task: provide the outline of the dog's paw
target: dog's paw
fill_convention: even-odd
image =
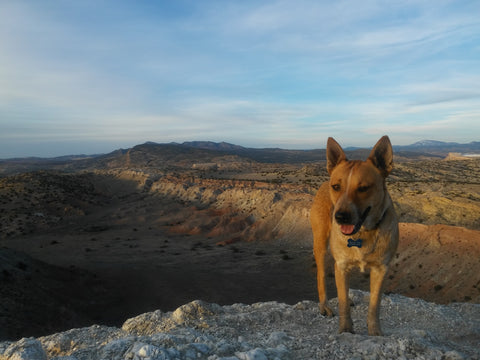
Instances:
[[[319,307],[321,315],[329,317],[332,317],[334,314],[330,307],[328,305],[324,304],[319,304]]]
[[[348,316],[349,317],[344,317],[340,316],[339,327],[339,334],[346,332],[354,334],[353,325],[352,319]]]
[[[383,336],[383,332],[382,331],[378,325],[369,325],[368,328],[368,332],[369,336]]]
[[[380,322],[378,316],[370,315],[369,313],[369,317],[367,319],[368,334],[371,336],[383,336],[383,333],[381,329]]]
[[[348,333],[355,334],[354,329],[353,331],[353,326],[349,325],[351,326],[343,326],[339,328],[339,334],[344,333]]]

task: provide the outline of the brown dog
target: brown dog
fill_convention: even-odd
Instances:
[[[393,154],[389,138],[385,135],[376,144],[366,161],[349,161],[340,145],[332,137],[327,140],[327,169],[330,175],[330,181],[322,184],[316,195],[311,211],[310,218],[314,239],[314,251],[317,267],[317,281],[321,313],[329,316],[333,314],[327,303],[324,260],[328,243],[335,262],[335,276],[339,305],[339,332],[353,332],[348,294],[349,288],[349,273],[353,267],[359,267],[363,271],[370,267],[370,301],[367,322],[369,335],[382,335],[379,320],[379,307],[381,299],[382,285],[389,263],[396,251],[398,243],[398,222],[391,198],[386,188],[385,179],[392,170]]]

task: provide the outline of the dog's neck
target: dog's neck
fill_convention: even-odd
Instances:
[[[384,221],[389,210],[389,207],[387,206],[382,215],[379,221],[375,224],[374,229],[378,229],[382,223]]]

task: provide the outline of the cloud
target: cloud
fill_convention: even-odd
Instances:
[[[373,0],[364,1],[361,5],[347,1],[280,1],[262,2],[226,2],[222,1],[157,3],[65,2],[45,6],[32,1],[1,2],[0,34],[0,137],[44,141],[63,138],[72,141],[118,141],[123,143],[191,139],[224,140],[246,145],[307,147],[317,146],[319,138],[353,132],[359,145],[372,142],[377,134],[388,130],[407,135],[407,126],[426,133],[443,135],[455,121],[455,113],[464,121],[475,118],[478,105],[480,23],[477,19],[480,7],[476,2],[437,2],[434,7],[430,2],[407,1],[386,3]],[[473,132],[462,136],[472,140]],[[468,122],[478,134],[478,126]]]

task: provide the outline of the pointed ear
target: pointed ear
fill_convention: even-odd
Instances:
[[[327,169],[329,173],[330,174],[331,174],[333,170],[340,162],[345,161],[347,160],[346,156],[342,148],[341,147],[333,138],[329,137],[327,143],[326,155],[327,159]]]
[[[388,136],[383,136],[376,144],[372,150],[369,156],[368,160],[370,160],[377,169],[379,169],[383,176],[386,178],[393,169],[393,152],[392,148],[391,143]]]

